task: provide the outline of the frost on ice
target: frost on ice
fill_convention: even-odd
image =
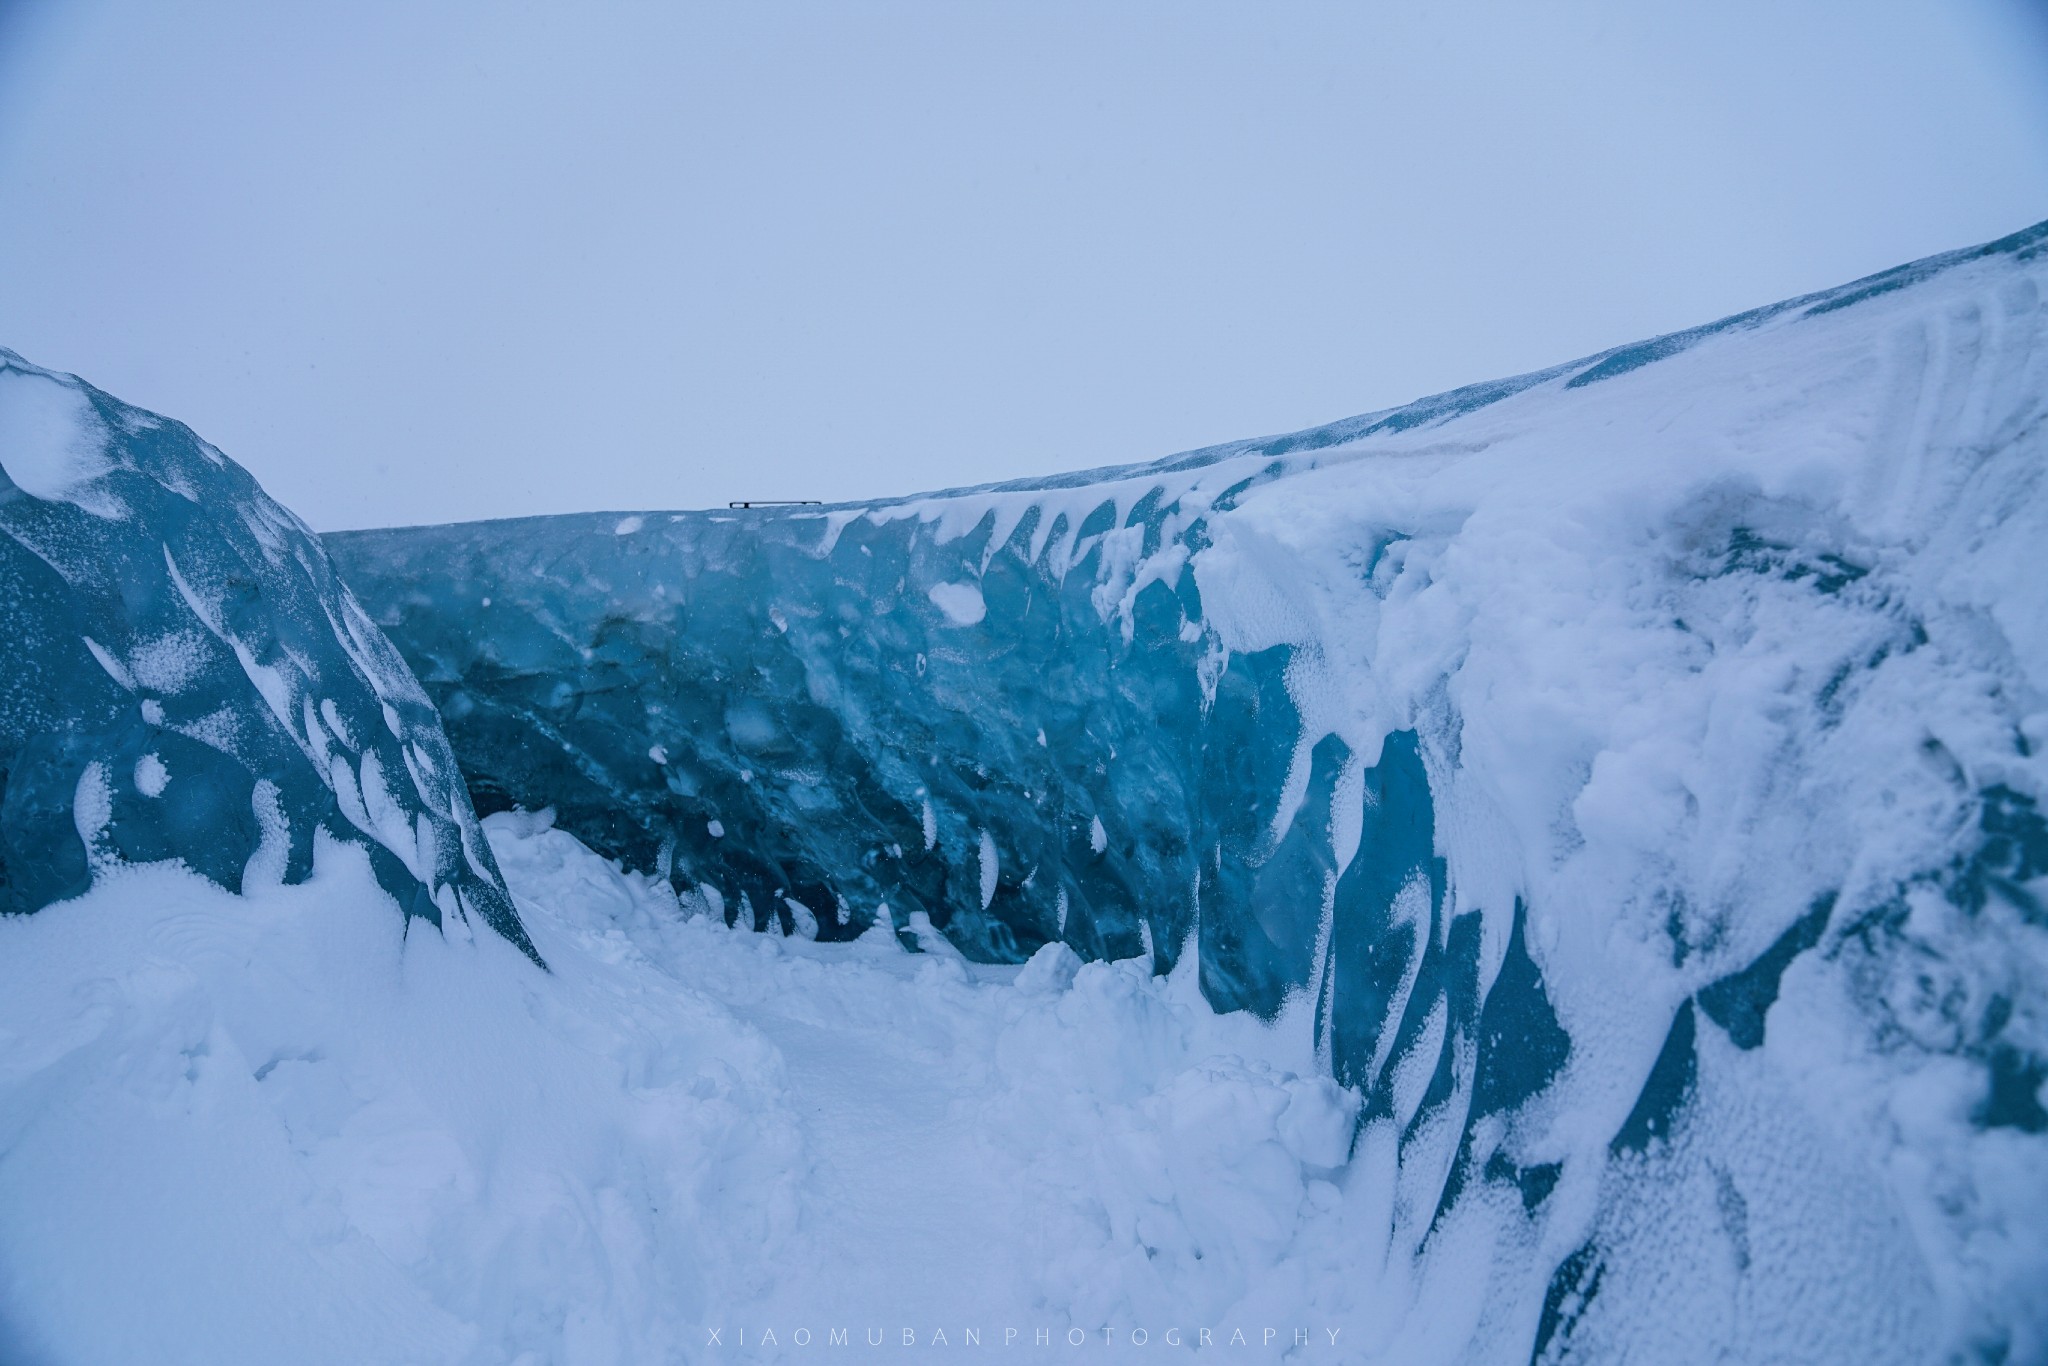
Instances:
[[[84,892],[98,874],[122,865],[173,859],[234,891],[253,864],[296,883],[311,875],[318,831],[364,846],[382,885],[409,915],[437,925],[475,915],[530,952],[432,705],[396,652],[337,579],[320,541],[248,476],[181,425],[132,408],[71,377],[42,370],[0,350],[0,620],[7,632],[7,686],[0,694],[0,910],[23,913]],[[89,788],[95,811],[74,810]]]
[[[567,831],[765,930],[793,898],[828,942],[904,924],[906,945],[1019,964],[1058,944],[1081,959],[1192,963],[1208,1003],[1275,1019],[1306,1006],[1328,1073],[1360,1098],[1345,1190],[1377,1193],[1371,1284],[1328,1293],[1374,1309],[1396,1360],[1617,1357],[1654,1322],[1672,1356],[1759,1359],[1794,1341],[1825,1359],[2023,1358],[2048,1352],[2048,1247],[2039,1215],[2007,1220],[2048,1186],[2048,915],[2044,915],[2048,614],[2043,241],[2045,228],[1583,361],[1297,434],[1084,475],[818,511],[648,514],[631,537],[608,515],[336,535],[330,550],[437,700],[481,806],[553,806]]]

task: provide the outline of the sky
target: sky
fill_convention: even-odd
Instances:
[[[320,530],[570,511],[719,506],[732,499],[872,497],[1153,458],[1200,445],[1300,428],[1706,321],[2048,219],[2048,18],[2021,0],[1730,0],[1710,5],[1277,3],[435,4],[0,0],[0,345],[192,425]]]

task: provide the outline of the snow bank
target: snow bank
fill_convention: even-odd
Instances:
[[[170,864],[110,871],[87,895],[0,925],[0,1337],[8,1362],[320,1363],[680,1360],[708,1306],[760,1289],[793,1225],[801,1163],[775,1054],[752,1032],[637,957],[605,916],[629,888],[594,859],[555,878],[549,903],[522,907],[556,973],[545,977],[494,935],[464,946],[431,934],[407,935],[360,849],[321,838],[317,869],[305,883],[233,895]]]

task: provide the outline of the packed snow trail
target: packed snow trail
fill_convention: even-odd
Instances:
[[[925,1038],[889,1028],[889,1019],[916,1018],[908,1012],[874,1008],[915,988],[914,978],[874,961],[853,972],[835,972],[829,1000],[855,1008],[837,1023],[797,1000],[775,992],[742,1000],[705,982],[740,1020],[760,1030],[785,1060],[796,1117],[812,1159],[813,1188],[830,1192],[836,1230],[852,1255],[829,1281],[816,1287],[807,1312],[831,1324],[861,1323],[881,1305],[897,1306],[918,1324],[957,1323],[961,1308],[957,1279],[1014,1236],[1001,1202],[990,1199],[991,1167],[970,1123],[954,1097],[969,1019],[930,1019]],[[901,950],[884,943],[883,950],[909,962]]]
[[[1215,1016],[1184,978],[1153,978],[1144,962],[1081,964],[1057,945],[1021,970],[908,953],[890,937],[828,946],[731,930],[532,817],[501,814],[486,826],[552,973],[545,976],[496,936],[459,944],[402,929],[358,848],[325,841],[313,879],[234,896],[171,864],[132,868],[37,916],[0,921],[0,1356],[11,1366],[75,1363],[613,1363],[790,1360],[792,1351],[885,1338],[895,1360],[950,1359],[975,1336],[988,1348],[1081,1330],[1095,1360],[1124,1359],[1132,1330],[1196,1343],[1202,1329],[1347,1325],[1330,1291],[1354,1280],[1370,1240],[1342,1227],[1337,1175],[1355,1102],[1315,1071],[1305,1020]]]
[[[486,822],[523,910],[571,964],[594,953],[630,957],[669,978],[679,997],[715,1002],[736,1029],[771,1046],[783,1123],[801,1153],[795,1225],[762,1292],[709,1309],[698,1346],[773,1355],[801,1331],[825,1346],[838,1329],[856,1346],[883,1335],[895,1355],[911,1344],[928,1350],[1082,1335],[1099,1353],[1133,1351],[1132,1328],[1162,1347],[1169,1335],[1190,1345],[1265,1282],[1283,1276],[1289,1238],[1336,1205],[1331,1169],[1342,1162],[1356,1102],[1317,1073],[1305,1011],[1272,1025],[1211,1012],[1186,975],[1155,979],[1144,961],[1084,965],[1057,945],[1023,968],[968,964],[931,933],[928,954],[911,955],[886,932],[843,945],[755,935],[703,914],[686,919],[666,887],[617,869],[531,817],[497,815]],[[1264,1247],[1268,1260],[1241,1260],[1246,1248]],[[1250,1341],[1268,1326],[1246,1321]],[[1133,1264],[1149,1274],[1126,1285]]]

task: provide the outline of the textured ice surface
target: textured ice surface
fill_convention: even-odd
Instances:
[[[1015,962],[1051,942],[1169,970],[1192,945],[1208,1001],[1270,1015],[1307,1000],[1327,1066],[1362,1098],[1346,1190],[1354,1251],[1325,1289],[1380,1327],[1371,1349],[1399,1360],[1618,1357],[1826,1360],[2035,1359],[2048,1353],[2047,927],[2044,917],[2048,608],[2042,228],[1686,333],[1315,431],[1086,476],[804,513],[613,514],[331,536],[336,561],[440,704],[480,807],[554,806],[564,827],[735,919],[847,938],[884,913],[911,943]]]
[[[365,846],[381,882],[410,916],[460,930],[473,915],[530,952],[432,707],[399,656],[336,578],[320,541],[241,469],[186,429],[0,350],[0,623],[9,657],[0,704],[0,912],[28,912],[85,891],[97,877],[122,864],[175,859],[229,889],[308,877],[318,830]]]

